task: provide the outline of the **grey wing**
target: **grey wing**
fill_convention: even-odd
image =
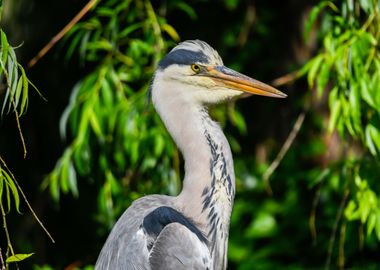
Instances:
[[[187,269],[202,270],[212,270],[212,263],[208,247],[205,243],[200,241],[198,237],[186,227],[178,223],[171,223],[164,228],[156,239],[149,256],[149,261],[151,269],[160,270],[183,270]]]
[[[100,253],[95,266],[95,270],[150,270],[148,256],[149,258],[149,251],[147,248],[147,238],[142,229],[140,228],[144,218],[148,214],[158,207],[165,205],[170,204],[171,198],[166,196],[152,195],[141,198],[133,203],[124,213],[119,219],[112,230]]]
[[[128,239],[122,235],[115,235],[115,237],[110,238],[110,241],[107,241],[100,254],[95,266],[95,270],[146,270],[150,269],[148,259],[149,254],[146,245],[146,241],[143,236],[138,234],[134,234],[134,236]]]

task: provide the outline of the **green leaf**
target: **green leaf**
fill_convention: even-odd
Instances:
[[[376,156],[379,152],[380,154],[380,132],[374,125],[370,124],[368,125],[367,125],[365,130],[366,140],[367,145],[371,153]]]
[[[0,199],[2,198],[3,192],[3,187],[4,183],[6,180],[5,181],[5,176],[4,176],[2,167],[0,165]]]
[[[77,99],[80,89],[80,83],[79,83],[75,85],[70,96],[69,103],[69,105],[67,106],[62,114],[61,118],[59,122],[59,129],[61,138],[66,138],[66,130],[68,125],[67,124],[69,118],[71,113],[77,104]]]
[[[1,75],[6,65],[8,57],[9,44],[5,33],[1,30],[0,29],[1,37],[1,58],[0,75]]]
[[[84,31],[78,31],[74,37],[72,38],[68,48],[67,48],[65,57],[66,61],[70,59],[71,59],[72,56],[75,50],[78,46],[78,45],[81,40]],[[71,33],[73,33],[73,31],[68,32]]]
[[[8,112],[10,112],[12,107],[12,98],[16,103],[15,99],[16,91],[19,79],[19,76],[17,58],[14,50],[11,46],[9,49],[9,56],[8,67],[9,81],[11,82],[10,99],[9,105]],[[15,106],[12,110],[16,110]]]
[[[80,116],[81,117],[80,120],[78,132],[76,139],[78,144],[83,144],[85,140],[88,133],[88,129],[90,113],[91,108],[88,108],[88,104],[86,104],[86,106],[83,110]]]
[[[333,65],[333,59],[328,59],[330,60],[325,59],[327,60],[322,63],[318,76],[317,83],[317,95],[320,99],[321,98],[326,86],[329,81],[331,74],[331,69]]]
[[[239,111],[235,110],[234,110],[230,113],[230,117],[232,121],[232,122],[238,129],[240,133],[244,135],[247,133],[247,129],[245,120],[243,116]]]
[[[58,180],[58,175],[56,171],[53,171],[49,176],[47,179],[49,183],[50,193],[52,197],[55,201],[59,201],[60,193],[59,183]]]
[[[108,40],[102,39],[104,40],[99,40],[91,42],[88,42],[87,47],[90,50],[100,50],[111,51],[113,49],[113,45]]]
[[[372,232],[375,227],[376,223],[376,219],[377,219],[375,212],[371,212],[371,213],[368,218],[367,225],[367,236],[369,236]]]
[[[317,56],[311,60],[310,61],[310,68],[308,72],[308,76],[307,77],[309,86],[311,89],[314,85],[314,82],[316,78],[317,73],[324,59],[323,55],[319,55]]]
[[[154,136],[154,142],[155,140],[154,149],[154,155],[157,157],[159,157],[162,153],[164,149],[165,145],[165,141],[163,137],[159,134],[158,134]]]
[[[93,130],[98,137],[98,139],[103,140],[104,138],[102,130],[96,113],[91,109],[90,108],[88,112],[89,114],[89,118],[91,126]]]
[[[61,189],[63,193],[67,193],[69,189],[68,180],[68,174],[69,160],[68,158],[64,156],[60,164],[60,170],[59,168],[60,173],[59,177],[60,181],[59,181]]]
[[[357,206],[355,202],[356,201],[350,200],[345,209],[344,213],[346,218],[350,221],[358,219],[359,217],[357,209]]]
[[[374,102],[374,97],[370,90],[366,80],[368,79],[366,78],[361,80],[360,81],[360,95],[368,104],[374,108],[376,108],[375,101]],[[363,76],[365,76],[364,74]]]
[[[329,98],[330,109],[331,113],[330,114],[330,118],[328,127],[328,131],[331,133],[336,127],[338,122],[338,120],[341,114],[341,107],[342,107],[340,99],[338,97],[338,88],[334,88],[331,92]]]
[[[376,212],[376,219],[375,232],[378,240],[380,241],[380,209],[378,208]]]
[[[177,32],[171,25],[167,24],[164,24],[161,26],[164,31],[169,34],[169,35],[173,40],[177,42],[180,41],[180,38]]]
[[[23,86],[22,79],[22,77],[20,77],[17,83],[14,99],[15,103],[15,108],[16,106],[15,111],[17,108],[19,103],[22,90]]]
[[[70,189],[74,197],[78,197],[79,195],[78,187],[77,186],[77,179],[76,172],[74,166],[72,162],[70,162],[69,165],[68,170],[69,168],[68,182]]]
[[[272,214],[265,212],[261,212],[263,213],[259,213],[248,228],[246,232],[247,237],[252,238],[258,238],[267,237],[272,235],[274,234],[277,227],[277,223],[275,218]]]
[[[19,262],[24,260],[32,256],[35,253],[30,253],[28,254],[16,254],[11,256],[6,259],[6,263]]]
[[[20,115],[23,115],[27,107],[28,93],[28,89],[29,83],[24,69],[20,64],[19,67],[20,71],[21,69],[22,76],[21,76],[23,83],[23,90],[22,99],[20,107]]]
[[[350,112],[351,117],[355,134],[359,134],[362,133],[361,122],[361,102],[358,86],[353,83],[352,82],[349,96]]]
[[[13,199],[15,203],[16,210],[20,213],[19,208],[20,200],[17,187],[16,186],[13,179],[12,178],[7,172],[3,170],[3,172],[2,172],[5,177],[5,184],[7,193],[7,197],[8,209],[10,209],[11,196],[10,195],[12,194]]]

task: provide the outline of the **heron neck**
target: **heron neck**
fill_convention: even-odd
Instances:
[[[208,238],[210,245],[210,252],[213,256],[215,269],[226,269],[227,244],[229,225],[235,191],[235,180],[232,155],[228,142],[218,124],[211,119],[206,108],[182,97],[161,97],[160,102],[155,102],[155,106],[171,135],[184,156],[185,164],[185,173],[182,192],[175,198],[175,205],[186,215],[195,220]]]
[[[218,204],[223,202],[223,206],[220,210],[226,212],[225,215],[230,215],[235,188],[235,181],[232,156],[228,142],[218,124],[211,119],[206,108],[199,106],[195,106],[192,112],[188,114],[188,118],[180,123],[188,135],[187,139],[181,132],[181,138],[176,139],[177,144],[183,154],[185,162],[185,174],[182,191],[179,197],[191,207],[193,216],[197,210],[202,214],[207,209],[211,209],[214,203]],[[213,197],[223,198],[230,203],[224,204],[224,200],[212,202]]]
[[[170,98],[170,100],[159,102],[160,106],[156,108],[169,132],[173,138],[183,155],[185,163],[185,176],[183,182],[183,188],[177,199],[187,203],[185,204],[194,211],[198,209],[202,210],[205,206],[203,200],[206,195],[211,192],[213,187],[225,188],[219,196],[226,197],[226,199],[231,200],[231,204],[226,205],[232,207],[232,201],[235,191],[235,180],[231,150],[227,140],[218,124],[211,119],[209,115],[206,107],[180,98]],[[206,208],[208,206],[206,201]]]

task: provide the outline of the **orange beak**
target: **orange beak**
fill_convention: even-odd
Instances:
[[[265,96],[279,98],[284,98],[288,96],[280,91],[266,84],[235,71],[224,66],[208,66],[203,69],[201,73],[197,74],[199,75],[208,77],[212,79],[218,84],[224,87],[245,92],[252,94]]]

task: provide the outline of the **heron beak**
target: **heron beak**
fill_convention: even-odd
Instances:
[[[280,91],[266,84],[235,71],[224,66],[208,66],[201,75],[209,77],[220,85],[228,88],[245,92],[252,94],[272,97],[279,98],[284,98],[288,96]]]

